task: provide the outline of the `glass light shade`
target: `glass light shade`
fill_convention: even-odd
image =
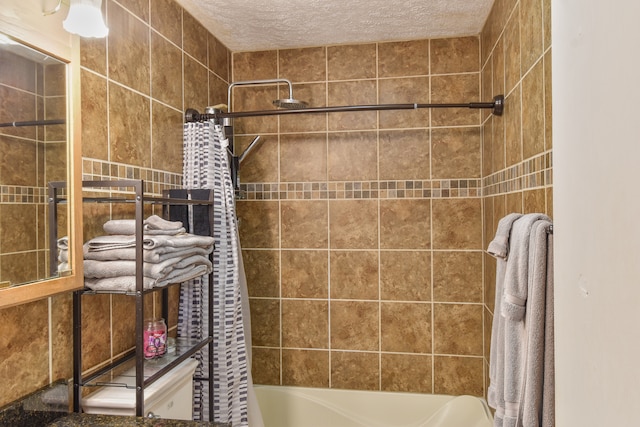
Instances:
[[[105,25],[101,10],[101,6],[102,0],[71,0],[69,12],[67,17],[63,22],[63,28],[70,33],[77,34],[83,37],[92,37],[99,38],[107,36],[109,30]]]

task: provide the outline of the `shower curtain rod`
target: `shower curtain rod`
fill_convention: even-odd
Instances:
[[[300,109],[283,109],[254,111],[232,112],[226,113],[215,109],[213,113],[200,113],[194,109],[187,109],[185,113],[185,122],[191,122],[214,119],[233,118],[294,114],[315,113],[348,112],[365,111],[396,110],[409,110],[427,108],[459,108],[482,109],[493,109],[492,113],[501,117],[504,107],[504,95],[496,95],[492,102],[451,103],[437,104],[411,103],[413,104],[388,104],[366,105],[337,106],[333,107],[315,107]]]
[[[29,121],[25,121],[0,123],[0,127],[16,127],[35,126],[50,125],[65,124],[65,119],[54,119],[56,120],[51,120]]]

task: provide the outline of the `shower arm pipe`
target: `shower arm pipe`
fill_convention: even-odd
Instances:
[[[433,104],[414,103],[412,104],[393,104],[359,105],[309,108],[299,109],[285,109],[254,111],[230,112],[226,113],[218,110],[212,113],[201,114],[192,109],[188,109],[185,114],[185,119],[187,122],[214,119],[234,118],[294,114],[319,113],[346,112],[369,111],[394,110],[410,110],[428,108],[459,108],[482,109],[491,109],[494,115],[501,116],[504,109],[504,95],[496,95],[492,102],[453,103]]]
[[[18,127],[35,126],[54,125],[61,124],[65,124],[65,119],[54,119],[52,120],[26,121],[16,121],[12,122],[0,123],[0,128],[5,127]]]
[[[293,94],[292,83],[288,79],[280,78],[275,79],[253,80],[233,82],[229,84],[228,89],[228,93],[227,106],[229,113],[226,114],[231,114],[231,103],[232,89],[237,86],[256,85],[269,85],[273,84],[284,83],[288,85],[289,91],[289,99],[293,99]]]

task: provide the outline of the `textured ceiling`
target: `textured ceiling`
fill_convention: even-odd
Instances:
[[[248,51],[381,41],[406,40],[474,35],[479,34],[495,0],[215,0],[176,0],[232,51]]]

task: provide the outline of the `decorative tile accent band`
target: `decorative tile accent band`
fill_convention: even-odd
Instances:
[[[17,186],[9,185],[2,185],[0,188],[0,203],[5,204],[43,204],[47,202],[48,189],[45,187]]]
[[[480,197],[482,193],[480,187],[481,179],[462,179],[460,180],[412,180],[390,181],[312,182],[264,183],[249,183],[240,185],[240,194],[242,198],[249,200],[305,200],[328,199],[394,199],[417,198],[437,198]]]
[[[84,157],[82,167],[82,180],[89,180],[130,179],[140,179],[144,180],[145,186],[145,193],[156,196],[161,196],[163,190],[182,188],[182,174],[123,164],[88,158]]]
[[[552,150],[546,152],[488,176],[483,179],[483,192],[484,196],[491,196],[519,191],[536,188],[552,186]]]
[[[480,179],[426,180],[353,181],[265,183],[240,183],[240,197],[249,200],[306,200],[329,199],[389,199],[434,198],[468,198],[499,195],[528,189],[552,186],[552,151],[548,151],[520,163]],[[83,158],[83,180],[128,179],[143,179],[145,183],[145,192],[155,195],[161,195],[163,190],[169,189],[182,188],[182,174],[87,158]],[[32,203],[44,203],[46,199],[46,188],[7,186],[2,186],[2,203],[28,203],[15,200],[29,200],[39,197],[41,201]]]

